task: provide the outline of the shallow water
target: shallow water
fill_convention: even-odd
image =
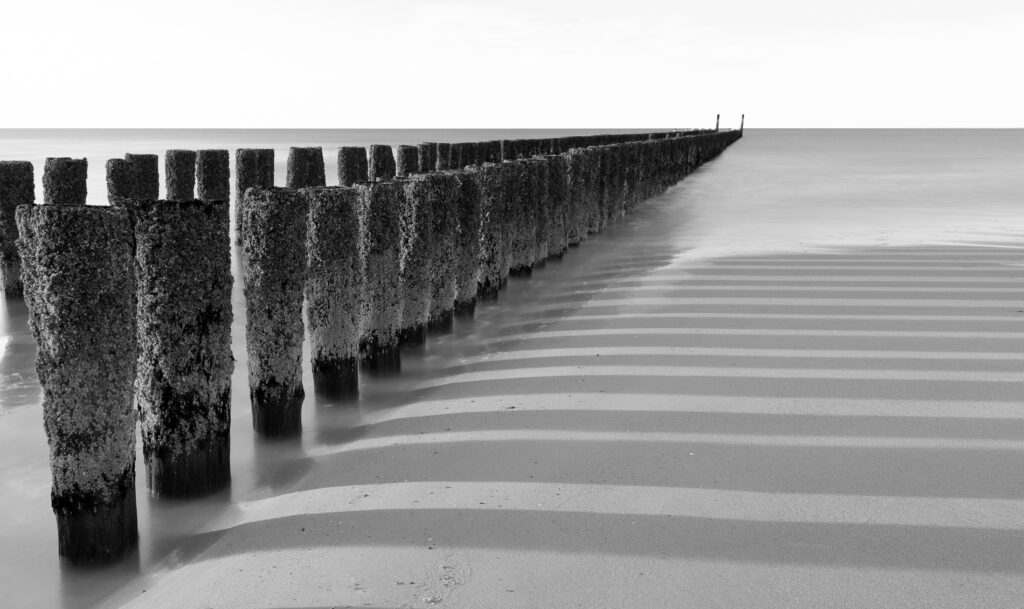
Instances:
[[[188,538],[212,520],[230,521],[240,502],[273,496],[293,486],[311,465],[310,457],[361,437],[373,425],[388,421],[395,408],[426,400],[437,393],[431,381],[454,374],[469,356],[501,355],[563,340],[536,334],[576,313],[586,304],[589,319],[567,329],[580,331],[576,343],[586,344],[585,332],[611,324],[596,313],[614,316],[619,307],[613,288],[632,276],[665,274],[670,288],[682,263],[725,256],[752,256],[770,253],[829,251],[857,246],[898,246],[1005,241],[1009,247],[1020,247],[1024,224],[1023,189],[1024,131],[752,131],[723,155],[662,196],[645,204],[638,212],[526,278],[512,280],[498,302],[482,304],[474,321],[461,321],[452,335],[432,338],[424,355],[404,357],[402,377],[384,382],[364,378],[360,403],[340,408],[306,399],[303,438],[286,443],[261,441],[251,434],[245,375],[244,305],[239,282],[235,286],[232,464],[232,488],[215,497],[189,502],[151,501],[139,488],[140,548],[136,556],[117,567],[101,570],[62,569],[56,558],[55,528],[48,501],[49,479],[38,386],[32,366],[34,352],[21,299],[6,298],[0,313],[0,558],[0,586],[13,606],[88,607],[123,584],[184,560],[203,547]],[[144,152],[176,147],[275,146],[280,177],[288,146],[491,139],[500,135],[392,132],[276,134],[244,133],[190,135],[169,132],[98,142],[84,134],[77,141],[55,132],[45,136],[23,136],[14,144],[0,132],[0,157],[39,160],[44,156],[89,154],[93,169],[90,190],[102,193],[102,181],[94,187],[104,159],[127,151]],[[509,378],[491,382],[494,388],[531,382]],[[513,370],[545,364],[520,362]],[[313,386],[307,365],[305,387]],[[238,277],[237,247],[232,267]],[[736,271],[757,275],[757,269]]]

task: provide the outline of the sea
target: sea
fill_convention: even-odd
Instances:
[[[993,245],[1019,251],[1024,266],[1024,130],[837,130],[747,129],[743,138],[717,158],[553,264],[512,282],[496,303],[481,304],[476,320],[459,322],[453,334],[434,339],[424,354],[403,360],[403,376],[386,381],[364,379],[360,404],[347,407],[306,398],[302,438],[288,442],[263,441],[251,434],[244,333],[244,299],[239,280],[239,249],[233,245],[234,294],[232,414],[232,485],[225,492],[196,501],[153,500],[145,494],[140,441],[137,471],[140,547],[129,559],[112,567],[84,569],[62,565],[57,556],[56,526],[49,501],[48,449],[42,423],[41,391],[34,368],[35,351],[22,298],[7,296],[0,302],[0,589],[5,607],[92,607],[128,584],[140,585],[201,552],[192,540],[212,522],[235,510],[240,503],[279,494],[304,474],[304,455],[370,421],[381,412],[416,399],[415,388],[444,373],[489,324],[530,316],[529,290],[591,270],[598,250],[608,260],[647,260],[654,266],[727,257],[794,252],[835,252],[850,248],[943,245]],[[277,184],[282,185],[289,146],[322,146],[329,184],[336,183],[336,149],[342,145],[414,144],[426,141],[475,141],[598,133],[604,130],[0,130],[0,160],[31,160],[36,167],[37,201],[42,201],[41,172],[45,157],[86,157],[89,162],[89,205],[106,205],[104,163],[127,153],[161,153],[167,149],[275,148]],[[312,387],[307,353],[304,383]]]

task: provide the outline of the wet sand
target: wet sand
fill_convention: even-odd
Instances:
[[[454,335],[431,341],[424,357],[411,360],[397,383],[366,385],[361,405],[347,409],[309,403],[306,438],[280,465],[296,473],[291,482],[229,509],[184,542],[170,565],[120,591],[105,607],[630,607],[1017,606],[1024,589],[1024,412],[1020,408],[1024,361],[1024,243],[860,247],[694,259],[680,249],[686,211],[667,196],[526,279],[514,279],[497,303],[481,303],[475,321],[459,323]]]

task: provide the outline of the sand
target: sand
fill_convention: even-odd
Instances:
[[[526,279],[513,279],[498,302],[478,304],[476,319],[430,347],[430,357],[408,364],[396,384],[369,387],[377,396],[352,429],[327,414],[288,467],[303,472],[261,497],[240,503],[190,540],[178,562],[116,596],[109,606],[146,607],[759,607],[1017,607],[1024,587],[1024,478],[1020,477],[1024,416],[1020,409],[1023,274],[1019,248],[968,246],[881,247],[677,261],[678,213],[654,203]]]

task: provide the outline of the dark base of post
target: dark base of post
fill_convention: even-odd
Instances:
[[[547,260],[552,261],[560,261],[564,259],[565,249],[556,253],[549,253]]]
[[[358,363],[356,358],[335,359],[314,361],[312,365],[315,395],[320,398],[332,400],[357,400],[359,396],[358,371]]]
[[[499,286],[491,284],[478,284],[478,287],[476,299],[480,301],[496,301],[499,297]]]
[[[510,269],[510,276],[517,277],[527,277],[531,276],[533,267],[532,265],[524,265]]]
[[[573,248],[577,248],[581,245],[581,241],[577,240],[578,241],[573,241],[569,242],[568,247]]]
[[[453,320],[454,318],[452,309],[443,312],[429,320],[427,327],[428,333],[437,335],[440,334],[448,334],[453,332]]]
[[[425,348],[427,337],[427,330],[425,324],[417,324],[417,325],[399,330],[399,344],[403,350],[412,351],[421,351]]]
[[[454,312],[455,317],[464,318],[471,318],[475,315],[476,299],[475,297],[469,300],[463,301],[456,301]]]
[[[547,258],[546,257],[537,260],[534,262],[532,268],[535,269],[541,269],[545,267]]]
[[[55,512],[57,522],[59,554],[62,560],[74,565],[95,565],[116,562],[132,552],[138,543],[138,533],[136,500],[134,488],[127,490],[123,499],[115,505],[97,507],[91,510],[86,508],[72,513],[60,511]]]
[[[226,434],[222,437],[208,438],[197,445],[191,453],[167,457],[151,455],[146,460],[147,486],[150,494],[155,497],[176,498],[187,498],[203,496],[223,489],[230,483],[230,438]]]
[[[253,428],[256,433],[268,437],[287,437],[297,435],[302,431],[301,416],[301,407],[304,400],[304,390],[300,387],[292,395],[284,397],[270,397],[257,394],[253,399],[252,404]]]
[[[375,376],[391,376],[399,374],[401,370],[401,355],[400,346],[396,343],[383,345],[375,340],[362,342],[360,350],[360,369],[368,374]]]

